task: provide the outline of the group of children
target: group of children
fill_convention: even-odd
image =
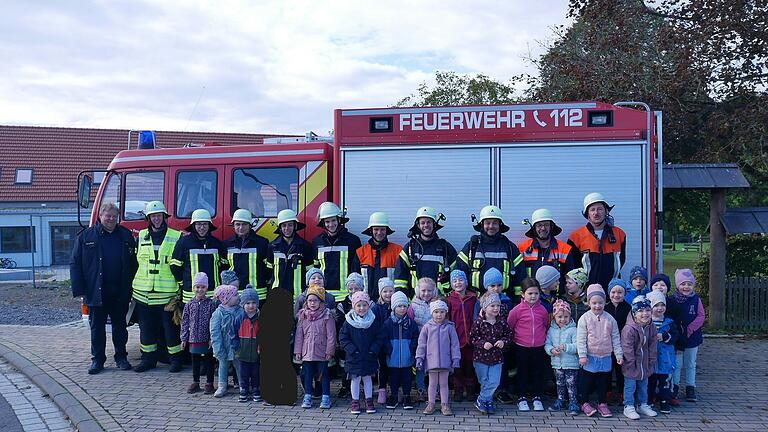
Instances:
[[[522,297],[517,305],[502,292],[503,282],[501,272],[491,268],[483,277],[485,293],[480,296],[468,289],[467,277],[460,269],[450,272],[451,292],[442,297],[431,278],[419,279],[415,297],[410,301],[403,292],[396,292],[390,278],[380,279],[378,302],[372,302],[358,273],[351,274],[347,280],[348,297],[337,304],[324,290],[324,276],[318,268],[307,271],[307,290],[296,300],[293,362],[300,364],[304,394],[301,407],[311,409],[314,394],[321,396],[320,408],[331,408],[329,364],[343,365],[342,391],[348,390],[351,396],[351,414],[375,413],[373,378],[378,378],[377,402],[390,408],[414,409],[411,397],[412,369],[416,369],[416,388],[420,402],[426,393],[425,415],[436,412],[438,393],[442,415],[452,415],[449,378],[452,374],[453,400],[472,399],[480,413],[495,414],[495,392],[511,392],[509,375],[516,367],[518,411],[543,410],[542,396],[548,380],[556,383],[557,397],[549,410],[610,417],[609,395],[623,401],[625,417],[657,416],[651,404],[658,402],[661,413],[669,413],[676,402],[682,369],[686,369],[686,400],[695,402],[695,371],[698,346],[702,343],[703,305],[694,291],[695,279],[689,268],[675,271],[675,291],[670,295],[671,281],[665,274],[657,274],[649,282],[645,268],[633,267],[629,283],[614,278],[606,288],[596,284],[585,287],[588,275],[580,268],[568,273],[561,291],[559,271],[546,265],[522,283]],[[248,288],[239,295],[235,285],[219,285],[212,300],[206,297],[207,278],[202,272],[194,276],[195,298],[184,307],[181,339],[192,355],[193,380],[189,393],[200,391],[201,366],[206,368],[205,394],[226,395],[228,373],[232,364],[239,379],[239,401],[259,401],[259,300],[255,290]],[[219,387],[213,390],[213,357],[218,361]],[[594,392],[598,398],[596,408],[589,400]],[[615,374],[615,391],[609,392]]]

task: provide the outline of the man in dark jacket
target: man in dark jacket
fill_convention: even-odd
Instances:
[[[556,238],[562,231],[555,221],[549,209],[536,209],[529,220],[530,228],[525,234],[528,238],[518,244],[526,270],[526,277],[535,277],[537,270],[546,264],[557,269],[560,274],[558,295],[563,295],[565,291],[565,278],[567,273],[576,267],[573,247],[567,243]]]
[[[347,276],[353,272],[360,272],[360,264],[356,252],[361,246],[361,240],[346,229],[345,225],[349,220],[338,206],[331,202],[325,202],[320,205],[318,212],[318,227],[323,228],[324,232],[313,239],[312,245],[314,256],[314,265],[320,268],[325,278],[325,289],[327,293],[332,295],[337,302],[342,301],[347,295],[345,284]]]
[[[89,321],[91,332],[91,344],[92,362],[88,370],[88,374],[97,374],[103,370],[105,361],[106,332],[105,327],[108,316],[111,321],[113,343],[115,351],[115,360],[117,367],[123,370],[130,370],[131,366],[127,359],[126,347],[128,336],[126,325],[126,316],[131,296],[132,281],[137,270],[136,243],[130,231],[118,224],[118,210],[114,203],[104,202],[99,210],[99,221],[96,225],[85,230],[76,239],[71,258],[70,269],[73,297],[82,296],[84,302],[89,308]]]
[[[228,260],[232,270],[236,273],[237,277],[240,282],[239,290],[241,294],[247,285],[251,285],[257,292],[260,306],[264,304],[267,297],[267,290],[268,282],[271,277],[271,272],[268,268],[267,263],[268,248],[269,242],[264,238],[256,234],[252,229],[254,219],[249,210],[239,209],[234,212],[232,223],[236,234],[224,242],[228,252]]]
[[[278,213],[277,222],[278,226],[275,232],[279,236],[270,243],[268,251],[268,265],[273,269],[273,277],[271,283],[271,288],[281,288],[291,293],[291,301],[297,299],[304,289],[306,271],[312,264],[312,249],[310,244],[296,232],[305,228],[305,224],[299,221],[297,213],[291,209],[285,209]]]

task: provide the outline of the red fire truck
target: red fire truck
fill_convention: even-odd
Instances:
[[[366,227],[369,214],[375,211],[386,211],[396,232],[390,239],[402,243],[418,207],[431,205],[446,216],[440,234],[459,249],[473,234],[471,215],[490,203],[502,207],[506,223],[512,227],[507,235],[515,242],[522,240],[527,227],[519,224],[538,208],[549,208],[564,231],[560,239],[586,222],[581,214],[583,197],[590,192],[601,192],[613,206],[614,222],[627,232],[627,266],[639,265],[660,268],[661,230],[656,217],[662,208],[661,184],[662,144],[661,113],[652,111],[646,104],[634,102],[605,103],[579,102],[567,103],[335,110],[334,138],[307,137],[268,139],[261,145],[226,146],[212,145],[168,149],[156,148],[121,151],[112,161],[98,192],[94,209],[107,200],[118,203],[122,225],[135,230],[146,227],[141,211],[149,200],[163,200],[171,214],[169,225],[181,229],[188,225],[194,208],[210,209],[220,238],[231,236],[230,218],[237,208],[248,208],[258,219],[255,230],[264,237],[274,239],[275,217],[281,209],[294,208],[308,228],[303,234],[309,240],[319,233],[316,210],[323,201],[333,201],[347,209],[350,231],[358,233]],[[88,176],[82,176],[80,196],[87,197]],[[95,223],[97,215],[94,210],[90,223]]]

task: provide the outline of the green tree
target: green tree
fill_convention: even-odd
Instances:
[[[492,79],[483,74],[471,75],[464,75],[449,71],[436,71],[435,85],[429,85],[425,82],[420,84],[416,92],[396,102],[394,106],[434,106],[467,105],[499,104],[512,103],[516,101],[515,94],[515,89],[512,81],[506,84]]]

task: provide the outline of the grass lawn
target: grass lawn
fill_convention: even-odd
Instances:
[[[664,272],[673,279],[675,270],[679,268],[693,268],[699,257],[699,252],[695,251],[679,251],[664,250],[663,264]]]

